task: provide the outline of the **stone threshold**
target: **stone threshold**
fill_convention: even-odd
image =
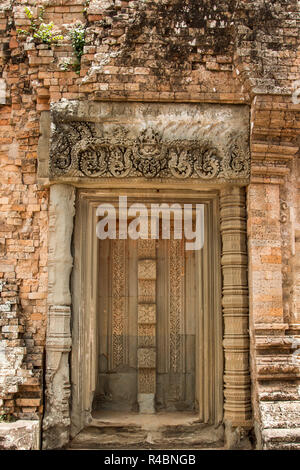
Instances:
[[[70,449],[112,449],[116,450],[139,449],[191,450],[208,448],[211,449],[224,449],[224,430],[222,425],[216,426],[211,425],[200,422],[198,417],[195,413],[189,412],[160,412],[151,415],[145,414],[105,411],[94,412],[91,420],[88,426],[81,431],[70,443],[67,448]]]

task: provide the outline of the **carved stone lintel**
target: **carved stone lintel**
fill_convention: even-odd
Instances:
[[[51,178],[65,177],[110,178],[130,178],[134,177],[180,179],[199,179],[207,182],[228,181],[249,181],[248,124],[248,110],[242,107],[239,111],[230,107],[221,111],[212,105],[210,112],[199,104],[187,108],[183,105],[166,106],[158,105],[140,105],[138,110],[134,104],[127,104],[127,113],[117,104],[108,109],[103,105],[97,103],[98,114],[90,113],[87,104],[78,116],[75,109],[68,115],[64,106],[58,104],[53,107],[52,116],[50,162],[49,169]]]
[[[247,255],[246,238],[246,219],[245,196],[244,188],[235,187],[222,190],[220,199],[221,209],[222,257],[223,289],[223,296],[222,300],[224,324],[224,348],[225,362],[224,381],[225,387],[224,394],[225,402],[224,406],[225,416],[225,421],[234,426],[240,425],[251,418],[251,405],[249,363],[248,313]]]
[[[249,175],[249,157],[242,144],[242,139],[237,138],[232,145],[227,148],[223,148],[218,144],[207,139],[202,141],[190,140],[165,141],[160,134],[151,128],[146,128],[136,139],[125,136],[121,127],[118,135],[105,134],[101,137],[96,136],[94,123],[73,121],[69,123],[68,129],[63,128],[57,123],[52,139],[50,170],[50,176],[83,176],[92,178],[109,177],[122,178],[140,176],[147,178],[164,177],[180,179],[196,178],[208,181],[219,179],[247,179]]]

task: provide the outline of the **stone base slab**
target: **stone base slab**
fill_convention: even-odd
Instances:
[[[139,393],[138,396],[139,409],[140,413],[145,414],[154,414],[155,412],[155,394],[151,393],[147,394],[148,393]]]

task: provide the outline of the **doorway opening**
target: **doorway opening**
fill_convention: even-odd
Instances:
[[[77,196],[77,215],[75,224],[74,247],[75,267],[73,277],[74,308],[73,337],[77,344],[72,350],[72,418],[73,436],[86,426],[93,426],[97,429],[105,423],[106,428],[128,424],[128,418],[134,428],[157,426],[165,427],[170,419],[177,426],[185,422],[192,433],[192,423],[202,426],[219,425],[223,417],[223,369],[219,218],[218,211],[218,191],[210,191],[203,193],[194,190],[162,191],[147,191],[143,198],[137,190],[126,190],[128,200],[146,202],[149,206],[153,202],[204,204],[204,245],[201,250],[185,250],[185,239],[175,239],[171,232],[171,238],[153,240],[113,239],[99,240],[96,235],[97,216],[95,211],[101,202],[116,204],[122,190],[106,191],[79,190]]]

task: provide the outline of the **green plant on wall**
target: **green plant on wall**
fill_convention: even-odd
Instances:
[[[47,44],[49,45],[58,43],[65,38],[61,35],[54,34],[53,30],[54,26],[53,22],[47,23],[43,21],[45,11],[44,7],[38,6],[38,14],[36,18],[32,12],[27,6],[25,9],[25,13],[30,22],[29,30],[18,29],[17,31],[19,35],[31,36],[31,37],[35,42]],[[68,70],[70,65],[76,73],[80,74],[81,60],[81,56],[82,58],[85,42],[85,28],[80,22],[73,27],[69,33],[69,35],[75,55],[75,60],[73,63],[65,62],[61,65],[62,70]],[[85,5],[89,5],[87,0]]]
[[[80,72],[81,60],[85,43],[85,29],[83,25],[82,24],[78,24],[70,31],[69,35],[71,40],[72,45],[76,58],[75,62],[73,64],[73,69],[78,73]]]
[[[30,21],[30,25],[28,30],[17,29],[17,34],[22,35],[31,36],[36,42],[50,45],[55,44],[64,39],[65,38],[61,35],[54,34],[53,29],[54,25],[53,22],[48,23],[44,23],[43,19],[44,15],[44,7],[38,7],[39,12],[37,18],[35,18],[32,11],[27,7],[25,9],[25,13],[27,17]]]
[[[86,17],[84,18],[87,18],[89,3],[90,5],[90,0],[85,0],[84,5],[83,11],[82,11],[84,16]]]
[[[7,414],[1,414],[0,417],[0,423],[3,422],[15,422],[17,420],[14,416]]]

